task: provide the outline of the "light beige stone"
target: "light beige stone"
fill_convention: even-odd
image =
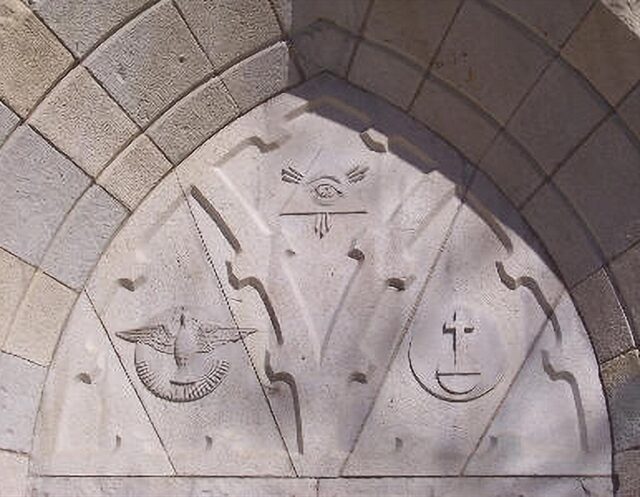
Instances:
[[[20,119],[12,110],[0,102],[0,145],[2,145],[5,140],[16,127],[18,124]]]
[[[640,78],[640,66],[637,62],[640,58],[640,38],[627,27],[619,18],[600,2],[595,2],[589,14],[577,30],[571,37],[562,51],[562,56],[583,73],[586,77],[604,97],[610,104],[615,105],[633,88]]]
[[[548,174],[552,173],[557,167],[579,143],[609,112],[609,108],[605,101],[600,97],[578,73],[565,63],[558,60],[551,65],[518,109],[509,123],[508,130],[532,155]]]
[[[287,46],[284,42],[280,42],[244,60],[222,74],[221,78],[239,107],[241,112],[245,112],[287,88],[295,85],[300,81],[300,76],[291,59]]]
[[[3,69],[0,75],[0,97],[4,100],[23,118],[72,63],[74,58],[57,40],[53,34],[37,19],[24,3],[19,0],[3,0],[0,7],[0,65]]]
[[[399,57],[388,50],[363,41],[358,47],[348,77],[351,82],[386,99],[392,103],[403,109],[407,109],[416,94],[424,72],[421,68],[413,63]]]
[[[128,146],[107,168],[99,177],[97,181],[101,185],[131,210],[134,210],[149,191],[172,166],[147,136],[141,135]]]
[[[618,118],[614,116],[600,126],[555,175],[554,180],[576,209],[599,243],[607,258],[620,254],[640,238],[640,203],[637,198],[640,187],[640,151],[635,140],[630,136]]]
[[[441,0],[434,2],[426,2],[422,0],[395,0],[390,2],[385,0],[374,0],[364,33],[365,37],[390,48],[426,67],[430,62],[460,4],[460,0]]]
[[[146,11],[100,46],[84,63],[89,70],[104,86],[109,93],[127,112],[138,125],[145,126],[186,92],[197,84],[212,71],[212,67],[172,3],[164,1]]]
[[[635,90],[628,95],[620,105],[618,108],[618,114],[623,120],[640,141],[640,85],[638,85]]]
[[[12,326],[5,341],[3,349],[8,352],[45,366],[49,364],[63,326],[69,312],[76,298],[76,293],[42,272],[38,271],[33,278],[18,309]]]
[[[65,77],[46,98],[30,118],[29,123],[45,136],[91,176],[96,177],[104,166],[137,131],[137,127],[97,83],[84,67],[78,67]]]
[[[40,267],[49,274],[75,290],[80,290],[103,251],[122,222],[126,219],[128,212],[122,205],[98,185],[92,185],[77,202],[64,221],[53,240],[44,258]]]
[[[111,0],[107,2],[100,0],[84,0],[79,2],[72,0],[67,1],[53,0],[29,0],[29,5],[62,40],[69,49],[78,57],[83,56],[112,32],[152,2],[151,0]]]
[[[212,62],[216,71],[224,69],[277,40],[282,35],[275,15],[268,0],[177,0],[177,5],[198,40]]]
[[[499,130],[498,126],[477,107],[463,97],[432,78],[427,78],[411,110],[412,115],[457,147],[460,151],[473,161],[479,161]]]
[[[22,497],[26,495],[28,465],[29,461],[28,456],[0,450],[0,475],[2,475],[2,485],[0,485],[0,497]]]
[[[41,261],[47,247],[65,216],[77,199],[89,185],[90,179],[86,174],[52,147],[28,126],[21,126],[12,135],[0,151],[0,197],[2,201],[0,212],[0,245],[35,266]]]
[[[29,285],[29,283],[36,269],[0,248],[0,348],[2,348],[3,343],[17,309]]]
[[[308,79],[325,70],[342,77],[346,77],[348,66],[356,46],[356,37],[347,31],[339,28],[328,22],[320,20],[293,35],[293,43],[294,53]]]
[[[610,264],[614,278],[619,288],[623,300],[626,304],[631,315],[628,317],[632,323],[636,345],[640,344],[640,282],[637,276],[637,268],[640,267],[640,244],[636,244],[626,252],[614,260]]]
[[[474,1],[464,4],[451,29],[432,68],[435,73],[475,99],[499,121],[504,123],[533,84],[538,76],[551,59],[551,52],[503,15],[498,14],[486,4]]]
[[[213,78],[205,83],[178,102],[146,131],[149,137],[160,147],[173,163],[177,164],[204,141],[238,115],[238,108],[224,85],[219,78]]]
[[[640,450],[628,450],[614,455],[614,463],[615,473],[618,479],[619,488],[616,494],[617,497],[637,497],[640,486],[640,473],[638,469],[640,466]]]

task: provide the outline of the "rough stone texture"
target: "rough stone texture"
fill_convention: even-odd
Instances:
[[[596,250],[580,222],[562,197],[552,185],[548,184],[541,188],[523,208],[523,214],[546,246],[567,284],[571,287],[602,266],[603,262],[598,255]]]
[[[152,0],[111,0],[107,2],[103,0],[84,0],[80,2],[72,0],[65,1],[55,0],[28,0],[30,6],[62,40],[69,49],[78,57],[85,55],[88,51],[115,29],[144,8],[145,4],[149,4]]]
[[[45,99],[28,121],[33,126],[93,177],[97,176],[108,161],[136,131],[137,127],[107,94],[83,67],[78,67],[63,79]]]
[[[604,364],[601,370],[603,383],[607,397],[615,452],[619,452],[640,447],[640,358],[637,348]]]
[[[520,207],[543,181],[543,175],[539,168],[517,141],[506,133],[502,133],[491,146],[479,166],[484,171],[490,176],[516,206]]]
[[[415,95],[421,80],[424,71],[418,66],[409,61],[398,57],[388,50],[363,41],[358,47],[348,76],[351,82],[363,88],[383,97],[403,109],[407,109]]]
[[[459,150],[472,160],[476,162],[480,159],[498,131],[496,124],[491,121],[475,106],[439,82],[429,78],[425,82],[411,110],[412,115],[459,148]]]
[[[20,119],[13,111],[0,102],[0,147],[5,140],[18,124]]]
[[[110,165],[98,178],[98,183],[100,184],[127,207],[131,210],[134,210],[147,193],[172,166],[147,136],[141,135],[128,146]]]
[[[420,64],[426,67],[430,62],[436,50],[460,3],[460,0],[442,0],[435,2],[426,2],[422,0],[396,0],[391,2],[384,0],[375,0],[372,7],[366,26],[364,36],[397,51],[406,56],[410,57]]]
[[[589,87],[588,83],[565,63],[558,60],[551,65],[514,115],[508,126],[508,131],[524,145],[547,173],[553,172],[561,162],[595,126],[608,112],[609,108],[602,98]]]
[[[77,167],[54,149],[28,126],[22,126],[13,133],[0,152],[0,196],[3,206],[0,210],[0,245],[30,263],[36,265],[40,262],[52,237],[75,201],[89,185],[90,179]]]
[[[204,141],[238,115],[238,108],[231,98],[226,88],[218,78],[213,78],[178,102],[155,123],[149,129],[147,133],[164,152],[174,164],[177,164]]]
[[[640,244],[636,244],[635,246],[610,263],[612,272],[620,290],[623,300],[626,304],[632,316],[628,316],[632,322],[636,344],[640,344],[640,281],[637,276],[637,268],[640,267]]]
[[[295,34],[293,40],[294,53],[300,63],[307,79],[323,71],[327,70],[342,77],[346,77],[349,63],[356,45],[356,37],[347,31],[339,28],[328,22],[320,20]]]
[[[0,352],[0,449],[7,449],[20,452],[30,452],[32,443],[33,430],[40,398],[41,391],[46,373],[46,369],[15,356]],[[3,481],[6,474],[3,470]]]
[[[357,34],[362,26],[370,0],[324,0],[320,2],[316,0],[272,0],[275,9],[286,32],[294,34],[312,24],[319,19],[327,20],[348,31]]]
[[[491,0],[499,7],[513,15],[548,41],[553,47],[561,47],[593,3],[593,0],[574,0],[562,2],[555,0]]]
[[[474,98],[498,120],[504,123],[528,90],[550,59],[550,52],[506,18],[484,4],[473,1],[464,4],[452,27],[434,64],[434,72]]]
[[[608,258],[618,255],[640,238],[640,203],[637,198],[640,187],[640,151],[635,141],[627,132],[618,118],[614,116],[603,124],[576,152],[555,176],[554,180],[565,194],[589,227]]]
[[[225,68],[263,47],[278,39],[281,35],[280,29],[275,14],[271,8],[268,0],[177,0],[177,4],[187,22],[217,71]]]
[[[577,306],[581,313],[588,331],[596,354],[600,363],[605,362],[635,346],[630,327],[607,273],[602,269],[588,278],[573,289],[572,294]]]
[[[640,3],[632,0],[601,0],[605,6],[606,6],[625,23],[626,23],[630,30],[637,34],[640,34]]]
[[[0,497],[21,497],[26,494],[27,482],[27,476],[29,460],[26,455],[9,452],[0,450],[0,471],[2,474],[2,484],[0,487]]]
[[[291,60],[287,46],[284,42],[280,42],[244,60],[221,75],[221,78],[239,107],[241,112],[245,112],[288,87],[298,83],[300,76]]]
[[[76,296],[75,292],[59,283],[44,273],[38,271],[33,278],[19,307],[3,348],[6,351],[45,366],[49,364],[62,328]]]
[[[33,106],[73,62],[73,57],[57,40],[53,34],[37,19],[24,3],[19,0],[4,0],[0,6],[0,17],[2,21],[2,29],[0,29],[0,65],[3,69],[0,74],[0,97],[22,117],[26,116]]]
[[[127,210],[116,200],[98,185],[92,185],[78,201],[68,215],[55,236],[43,260],[41,267],[46,272],[72,288],[80,290],[113,235],[120,225],[127,218]]]
[[[35,269],[6,251],[0,249],[0,347],[1,349],[15,313],[34,273]]]
[[[630,91],[640,78],[640,66],[637,62],[640,58],[640,38],[634,33],[600,2],[595,2],[594,7],[578,29],[571,37],[562,51],[562,55],[583,74],[612,105],[616,105],[628,91]]]
[[[99,47],[85,63],[91,72],[139,125],[145,126],[184,93],[200,81],[212,71],[212,67],[192,36],[177,10],[168,2],[163,2],[145,12]]]
[[[637,469],[640,468],[640,450],[629,450],[631,451],[622,452],[614,455],[614,462],[615,472],[618,477],[619,488],[616,494],[617,497],[637,497],[640,489],[640,471]]]
[[[619,116],[624,120],[627,125],[640,141],[640,85],[638,85],[634,91],[619,105],[618,112]]]

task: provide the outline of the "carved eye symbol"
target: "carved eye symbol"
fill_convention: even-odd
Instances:
[[[330,176],[326,176],[317,179],[310,183],[310,192],[312,197],[319,203],[324,205],[329,204],[343,196],[343,193],[340,182],[336,179]]]

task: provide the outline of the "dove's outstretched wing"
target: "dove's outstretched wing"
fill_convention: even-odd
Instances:
[[[134,343],[142,343],[149,346],[162,353],[169,354],[173,354],[174,350],[175,336],[171,335],[163,324],[149,327],[135,329],[119,332],[115,335],[124,340]]]
[[[216,348],[223,345],[236,342],[258,331],[253,328],[248,328],[220,327],[213,325],[200,325],[197,337],[198,348],[198,352],[203,353],[211,352]]]

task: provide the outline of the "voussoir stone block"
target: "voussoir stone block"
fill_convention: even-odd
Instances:
[[[624,23],[613,13],[598,0],[589,14],[571,37],[562,51],[562,56],[583,73],[586,77],[595,87],[612,105],[616,105],[623,97],[640,80],[640,38]]]
[[[275,14],[267,0],[178,0],[177,4],[187,22],[216,69],[220,70],[278,39],[281,33]]]
[[[408,60],[397,56],[387,49],[363,41],[357,49],[349,75],[349,80],[353,83],[382,97],[401,108],[406,110],[412,101],[416,93],[424,72],[419,66]]]
[[[40,395],[47,369],[15,356],[0,352],[0,449],[7,449],[20,452],[29,452],[31,448],[34,424],[40,399]]]
[[[48,273],[72,288],[80,290],[114,233],[127,216],[127,209],[98,185],[92,185],[78,201],[58,231],[41,264],[41,268]]]
[[[575,214],[562,196],[552,184],[546,184],[527,202],[522,211],[527,220],[545,244],[547,249],[557,265],[565,281],[570,288],[602,266],[603,262],[584,228]]]
[[[280,42],[242,61],[222,74],[221,78],[239,107],[241,112],[245,112],[250,109],[285,89],[298,83],[300,79],[300,75],[292,62],[286,43]]]
[[[367,9],[370,4],[370,0],[325,0],[321,1],[313,0],[271,0],[274,8],[285,31],[289,33],[294,33],[309,26],[319,19],[326,20],[355,34],[359,33],[364,21]]]
[[[494,9],[475,1],[465,3],[453,24],[433,67],[435,73],[475,99],[500,122],[505,122],[551,58],[550,51],[542,44],[535,40],[502,14],[496,13]]]
[[[364,33],[365,37],[399,52],[424,66],[429,64],[446,30],[454,16],[461,0],[442,0],[435,2],[426,2],[422,0],[396,0],[391,2],[384,0],[374,0]]]
[[[614,455],[614,473],[617,475],[619,488],[616,494],[617,497],[637,497],[640,491],[640,450],[628,450]]]
[[[12,110],[0,102],[0,146],[15,128],[18,124],[20,119]]]
[[[25,495],[29,460],[27,455],[0,450],[0,476],[2,483],[0,486],[0,497],[21,497]]]
[[[610,258],[621,253],[640,238],[640,203],[637,198],[640,187],[640,150],[618,118],[614,116],[600,126],[556,174],[554,179],[587,224],[605,253]]]
[[[147,133],[172,161],[176,165],[199,145],[217,131],[238,115],[239,111],[225,86],[219,78],[213,78],[189,94],[176,104],[148,129]]]
[[[479,160],[497,133],[499,128],[488,116],[470,102],[447,87],[442,83],[430,78],[425,81],[411,110],[412,115],[455,145],[464,154],[473,161]]]
[[[638,350],[634,349],[604,364],[601,370],[603,382],[608,400],[609,411],[615,452],[619,452],[640,447],[640,359]]]
[[[191,34],[175,7],[170,2],[163,2],[145,12],[103,44],[88,58],[85,64],[96,78],[104,85],[106,89],[140,126],[145,126],[176,100],[210,73],[213,68]]]
[[[571,293],[588,330],[593,347],[599,362],[603,363],[630,349],[635,345],[629,324],[610,280],[605,270],[601,269],[576,286]]]
[[[112,31],[151,2],[151,0],[96,0],[70,1],[50,0],[29,0],[29,4],[33,9],[62,40],[65,44],[76,56],[80,57],[86,53]]]
[[[558,60],[551,65],[514,115],[508,126],[509,132],[521,142],[537,160],[547,173],[551,173],[570,152],[609,111],[609,107],[581,76],[562,61]]]
[[[628,308],[631,316],[629,316],[633,323],[633,327],[636,344],[640,344],[640,281],[637,268],[640,267],[640,243],[636,245],[620,256],[611,262],[610,266],[621,293],[622,297]]]
[[[62,80],[45,99],[34,113],[29,122],[88,173],[95,177],[112,157],[136,131],[137,127],[93,78],[84,67],[78,67]]]
[[[8,252],[0,249],[0,349],[2,346],[13,317],[36,269],[24,262]]]
[[[627,125],[640,141],[640,85],[638,85],[634,91],[628,95],[618,108],[618,115],[624,120]]]
[[[37,266],[45,252],[46,248],[64,217],[75,201],[89,185],[90,179],[77,167],[52,147],[28,126],[22,126],[13,133],[0,152],[0,197],[2,201],[0,212],[0,245],[30,263]]]
[[[22,117],[26,116],[31,109],[37,102],[73,62],[73,57],[57,40],[44,24],[37,19],[24,3],[19,0],[1,0],[0,8],[0,65],[3,69],[0,73],[0,97]]]
[[[172,166],[147,136],[141,135],[128,146],[110,165],[98,178],[98,182],[107,190],[131,210],[134,210],[147,193]]]
[[[3,348],[7,352],[24,358],[41,365],[48,365],[50,361],[60,333],[69,312],[76,298],[76,293],[41,271],[38,271],[33,278],[19,307]]]

